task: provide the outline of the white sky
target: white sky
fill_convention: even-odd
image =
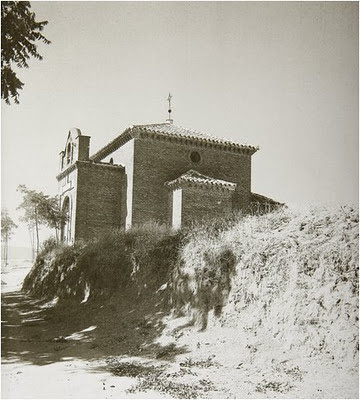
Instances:
[[[58,154],[63,148],[69,129],[76,126],[91,137],[91,154],[132,124],[160,122],[167,118],[167,94],[173,93],[173,119],[176,124],[240,142],[260,146],[260,151],[253,156],[252,190],[286,203],[358,203],[358,2],[60,2],[31,2],[38,20],[50,21],[43,34],[53,43],[39,46],[44,61],[31,61],[29,69],[20,71],[19,75],[25,84],[20,96],[20,105],[2,106],[2,205],[7,207],[16,222],[19,215],[15,210],[21,200],[15,189],[20,184],[54,195],[57,191]],[[12,245],[29,245],[28,232],[21,226],[14,237]]]

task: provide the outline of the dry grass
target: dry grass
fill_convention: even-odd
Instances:
[[[274,338],[286,343],[289,349],[295,346],[306,348],[310,356],[325,353],[338,362],[347,358],[353,363],[357,363],[358,346],[358,211],[350,207],[315,207],[303,211],[282,208],[272,213],[259,216],[245,216],[217,231],[201,228],[191,233],[192,237],[181,250],[175,282],[175,302],[186,312],[190,312],[202,328],[206,327],[209,311],[214,310],[220,324],[226,326],[237,326],[247,334]]]

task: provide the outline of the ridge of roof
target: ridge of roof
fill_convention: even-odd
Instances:
[[[195,170],[190,170],[185,173],[181,175],[177,178],[171,181],[166,182],[165,185],[173,189],[181,188],[183,186],[203,186],[226,189],[231,190],[235,190],[237,185],[236,183],[223,180],[207,176],[202,174]]]
[[[258,150],[259,147],[245,144],[241,144],[235,141],[229,140],[225,138],[220,138],[213,135],[206,134],[196,130],[187,128],[177,125],[170,123],[166,122],[164,123],[156,123],[152,124],[134,125],[130,127],[133,129],[138,129],[141,131],[148,131],[152,132],[156,134],[162,134],[174,136],[179,137],[184,137],[189,138],[206,140],[214,143],[225,144],[243,148],[244,149],[249,149],[254,150],[254,152]]]
[[[132,125],[96,153],[90,157],[90,160],[99,161],[117,149],[130,140],[138,135],[143,136],[148,136],[156,138],[166,138],[180,140],[193,140],[198,143],[203,143],[213,145],[224,146],[224,148],[235,149],[252,154],[256,152],[259,148],[254,146],[241,144],[233,141],[202,133],[201,132],[180,126],[167,122],[163,123],[158,123],[146,124]]]

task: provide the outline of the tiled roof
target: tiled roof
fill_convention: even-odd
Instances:
[[[284,205],[284,203],[281,203],[275,200],[265,196],[252,192],[251,195],[251,202],[256,203],[271,204]]]
[[[145,132],[150,132],[159,135],[163,135],[172,137],[187,138],[205,141],[213,143],[229,145],[251,150],[254,152],[259,148],[252,146],[248,145],[244,145],[236,142],[225,139],[220,138],[210,135],[202,133],[198,131],[186,128],[170,123],[160,123],[156,124],[136,125],[129,128]]]
[[[165,185],[173,189],[176,189],[185,186],[203,186],[231,190],[235,190],[236,186],[236,183],[231,182],[223,180],[217,179],[201,174],[194,170],[190,170],[174,180],[165,183]]]
[[[190,141],[199,144],[221,147],[230,150],[244,152],[251,154],[255,153],[259,149],[257,147],[249,145],[245,145],[225,139],[220,138],[176,125],[166,122],[168,123],[163,123],[139,125],[133,125],[128,128],[120,135],[103,148],[89,158],[95,161],[99,161],[134,137],[151,137],[157,139],[184,141],[188,142]]]

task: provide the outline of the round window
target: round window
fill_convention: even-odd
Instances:
[[[191,152],[190,157],[191,161],[195,163],[196,163],[200,162],[201,158],[200,154],[196,151],[192,151],[194,152]]]

